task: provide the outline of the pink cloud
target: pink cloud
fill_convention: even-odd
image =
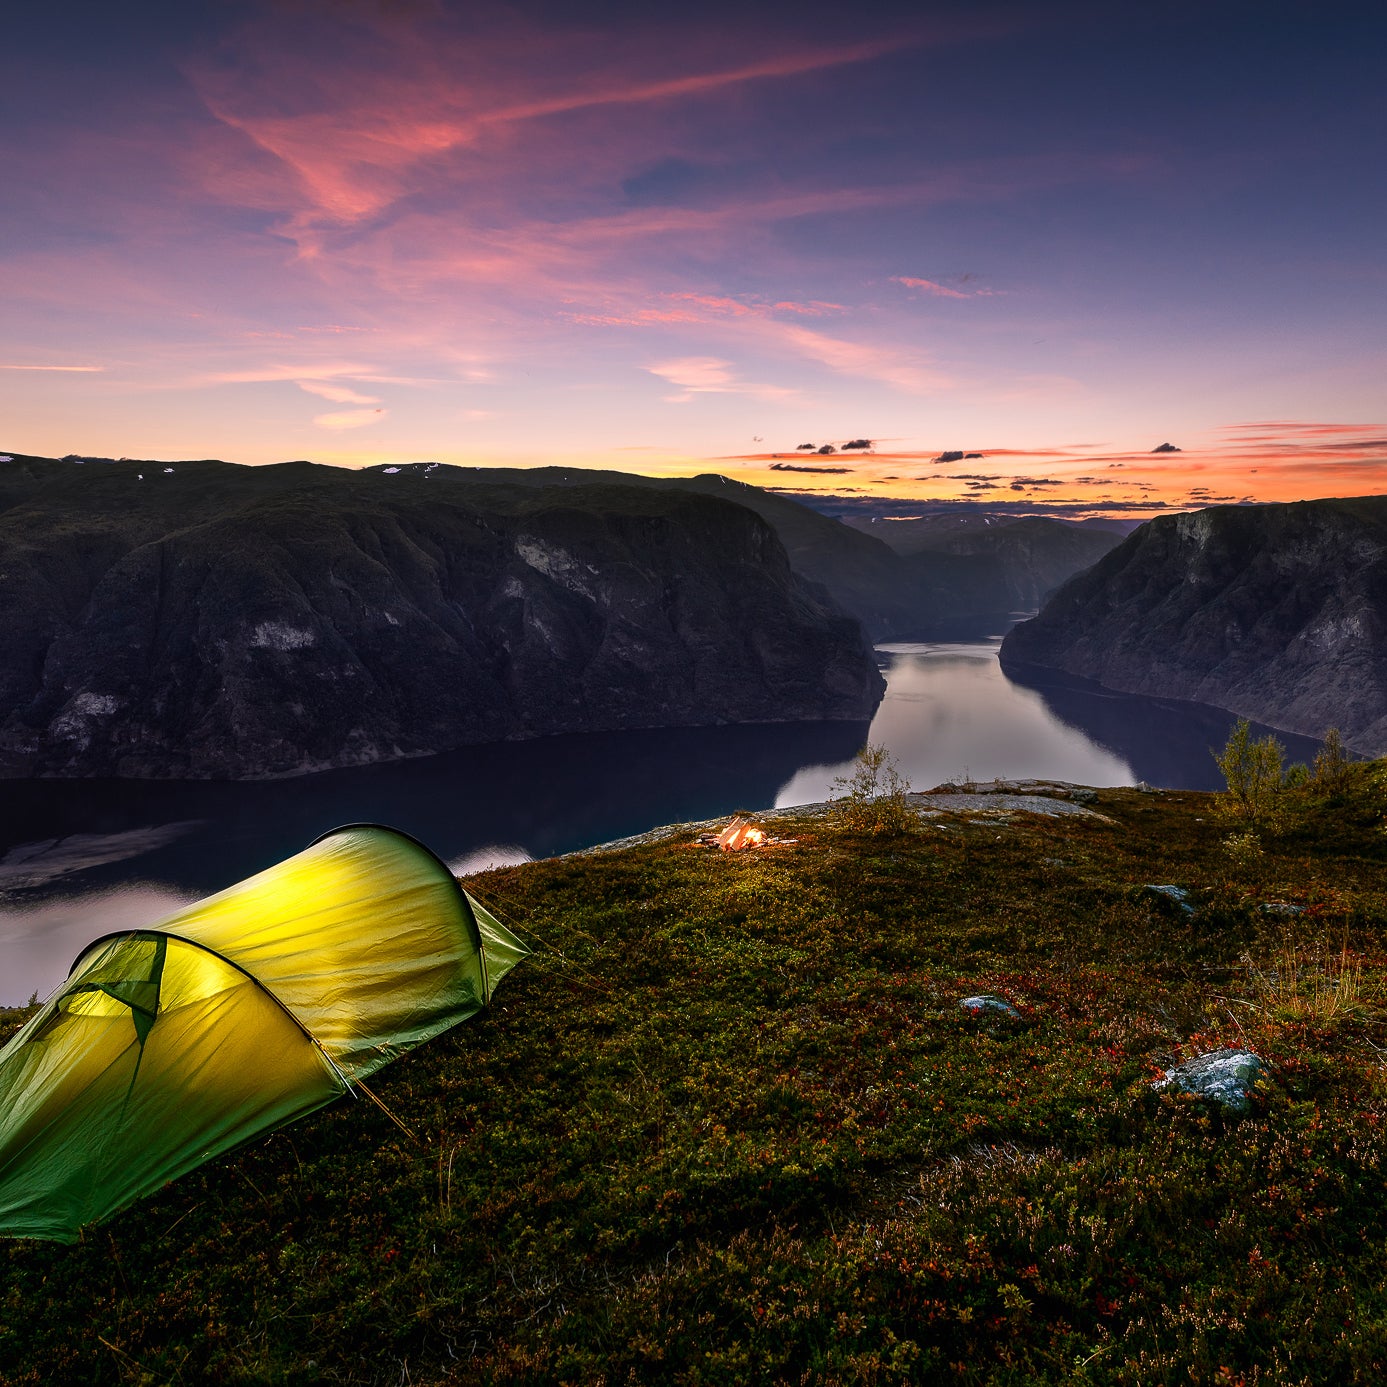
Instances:
[[[307,380],[298,380],[294,382],[301,390],[336,403],[366,405],[379,403],[378,397],[363,394],[347,387],[332,385],[324,382]]]
[[[740,381],[734,376],[731,362],[710,356],[695,356],[671,360],[647,366],[646,370],[680,389],[679,395],[665,397],[669,403],[687,403],[700,394],[740,394],[768,400],[781,400],[794,397],[798,392],[786,387]]]
[[[795,77],[869,61],[917,41],[903,38],[767,53],[736,65],[704,57],[706,43],[670,44],[668,36],[632,34],[622,43],[602,34],[558,37],[533,31],[460,36],[424,29],[376,31],[358,49],[309,66],[253,25],[244,32],[239,45],[255,62],[190,68],[189,76],[215,118],[279,164],[304,201],[294,211],[300,224],[318,217],[348,224],[375,215],[423,182],[449,154],[484,156],[522,140],[516,128],[611,108],[668,105],[708,97],[747,83]],[[234,166],[212,169],[211,184],[225,187],[240,200],[285,194],[267,185],[266,170]],[[686,70],[639,78],[630,75],[682,63]]]
[[[81,365],[50,365],[5,363],[0,365],[0,370],[17,371],[73,373],[95,373],[104,372],[107,368],[103,366]]]
[[[673,299],[694,304],[715,316],[724,315],[734,317],[763,316],[779,312],[787,312],[802,316],[817,316],[846,311],[844,305],[823,301],[796,302],[792,301],[779,301],[772,303],[690,292],[677,292],[667,296]]]
[[[970,297],[968,293],[953,289],[931,280],[904,276],[897,276],[892,279],[908,288],[926,292],[932,295],[957,299],[964,299]]]
[[[1219,426],[1218,432],[1255,433],[1261,437],[1284,437],[1288,435],[1315,437],[1326,437],[1349,434],[1359,434],[1378,430],[1383,426],[1299,421],[1260,421]]]
[[[911,394],[931,394],[952,388],[957,382],[920,353],[892,345],[876,345],[840,339],[798,325],[777,325],[777,340],[801,355],[843,375],[867,378]]]
[[[645,369],[671,383],[688,389],[707,390],[722,390],[732,384],[731,362],[711,357],[688,357],[651,365]]]
[[[386,417],[387,411],[381,408],[369,409],[360,409],[334,412],[315,416],[312,423],[321,428],[334,431],[353,429],[378,423]]]

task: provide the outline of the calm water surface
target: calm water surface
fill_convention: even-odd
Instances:
[[[235,882],[301,849],[321,833],[346,822],[382,822],[410,831],[464,873],[499,863],[549,856],[672,822],[823,800],[866,740],[886,744],[914,788],[925,789],[953,778],[1048,777],[1101,786],[1146,782],[1173,788],[1213,789],[1222,785],[1209,749],[1223,747],[1234,715],[1201,705],[1137,698],[1045,674],[1023,684],[999,669],[997,638],[959,643],[890,645],[879,651],[889,688],[872,723],[801,724],[565,736],[465,750],[436,757],[270,782],[0,781],[0,1004],[14,1004],[56,988],[81,947],[101,934],[151,923],[178,906]],[[1312,757],[1316,742],[1278,733],[1293,760]]]

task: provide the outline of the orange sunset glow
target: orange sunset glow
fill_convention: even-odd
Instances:
[[[1360,109],[1372,84],[1352,76],[1370,50],[1339,20],[1314,38],[1339,66],[1300,65],[1294,82],[1278,77],[1301,32],[1206,15],[1194,46],[1184,18],[1128,15],[1097,29],[1078,12],[883,5],[862,16],[814,6],[703,17],[612,13],[577,19],[545,7],[306,3],[100,12],[74,31],[25,15],[11,46],[4,249],[0,262],[7,339],[0,351],[0,445],[16,452],[271,462],[302,457],[349,467],[426,459],[466,465],[569,465],[677,475],[714,470],[810,496],[1113,514],[1387,490],[1387,274],[1381,248],[1380,130]],[[1152,102],[1132,63],[1179,100]]]

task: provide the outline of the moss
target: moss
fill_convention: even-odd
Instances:
[[[485,1014],[383,1072],[373,1087],[420,1141],[414,1145],[373,1104],[344,1102],[174,1184],[68,1247],[0,1244],[0,1357],[6,1381],[163,1382],[999,1382],[1377,1381],[1387,1365],[1387,1093],[1381,1080],[1384,875],[1377,810],[1348,795],[1268,842],[1251,878],[1230,864],[1208,796],[1104,791],[1096,807],[1111,820],[930,821],[907,835],[852,834],[823,819],[776,831],[796,841],[737,856],[676,844],[503,868],[475,881],[480,895],[537,944]],[[1250,1045],[1272,1069],[1245,1119],[1148,1084],[1177,1060],[1224,1045]],[[1339,1014],[1266,1005],[1265,981],[1284,948],[1314,958],[1352,956],[1360,1004]],[[957,999],[984,990],[1009,1001],[1020,1016],[969,1016]],[[1136,889],[1149,882],[1183,886],[1192,915]],[[1270,899],[1306,906],[1298,916],[1262,912]]]

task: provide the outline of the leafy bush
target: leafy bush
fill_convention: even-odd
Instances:
[[[1347,786],[1351,772],[1351,764],[1338,727],[1331,727],[1324,733],[1323,746],[1314,759],[1313,782],[1317,788],[1333,793],[1342,792]]]
[[[1227,806],[1233,814],[1254,823],[1274,823],[1278,816],[1278,797],[1283,787],[1283,766],[1284,746],[1271,735],[1253,741],[1248,720],[1239,718],[1221,754],[1216,754],[1215,759],[1227,785]]]
[[[894,759],[885,747],[869,743],[858,753],[851,776],[835,778],[833,788],[843,793],[833,796],[837,802],[837,817],[844,827],[855,832],[881,834],[901,834],[917,826],[918,816],[909,804],[910,783],[900,774]]]
[[[1231,834],[1223,840],[1223,848],[1234,867],[1245,873],[1251,873],[1262,864],[1265,858],[1265,853],[1259,836],[1255,831],[1247,830],[1240,833]]]

